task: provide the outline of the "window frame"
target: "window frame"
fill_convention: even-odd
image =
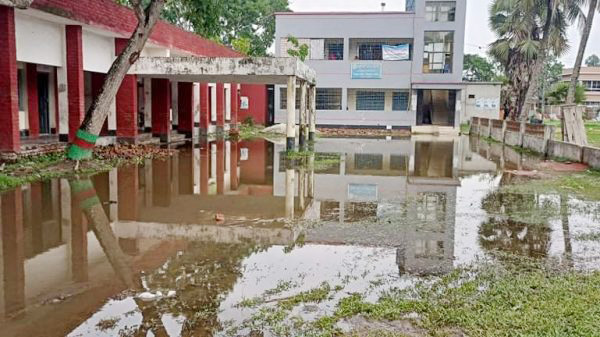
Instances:
[[[326,110],[337,111],[342,110],[342,100],[343,92],[342,88],[329,88],[331,87],[322,88],[316,87],[316,95],[315,99],[316,103],[316,110]],[[336,102],[323,102],[322,100],[326,98],[331,98],[331,96],[323,97],[328,93],[323,91],[329,91],[329,95],[334,95],[333,98]],[[326,108],[323,107],[326,106]]]
[[[344,61],[344,53],[345,45],[344,47],[345,42],[343,38],[324,38],[324,46],[323,50],[324,54],[324,60],[333,61]],[[331,46],[336,45],[338,49],[341,48],[341,50],[330,50]],[[335,58],[330,58],[332,51],[336,55]]]
[[[355,107],[356,111],[381,111],[381,112],[385,111],[386,97],[386,90],[367,90],[362,89],[360,90],[356,90],[355,95]],[[376,97],[377,101],[373,101],[369,102],[370,101],[363,102],[364,97],[365,95],[382,96],[380,97]]]
[[[407,91],[393,91],[392,96],[392,111],[409,111],[410,101],[410,93]],[[401,95],[405,97],[405,102],[402,101]],[[401,101],[397,101],[398,98]],[[398,104],[399,106],[396,105]]]
[[[456,22],[456,1],[427,1],[425,7],[425,17],[426,21],[431,22]],[[448,10],[443,10],[445,5],[449,6]],[[445,14],[445,18],[443,17]]]
[[[454,60],[455,32],[443,30],[444,31],[425,31],[424,34],[423,62],[422,69],[423,73],[444,74],[449,74],[453,73]],[[442,56],[442,61],[436,61],[437,55]],[[431,64],[436,65],[441,65],[441,68],[432,68]],[[442,46],[441,50],[436,49],[440,43]],[[451,36],[451,42],[447,41],[447,36]],[[428,50],[428,45],[432,45],[431,50]],[[435,38],[442,37],[441,41]]]

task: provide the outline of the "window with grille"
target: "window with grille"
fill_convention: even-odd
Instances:
[[[409,98],[409,93],[407,92],[394,92],[393,95],[393,99],[392,110],[395,111],[406,111],[408,110]]]
[[[316,88],[316,110],[342,110],[342,88]]]
[[[382,60],[382,48],[383,42],[361,42],[358,46],[358,52],[359,60]]]
[[[426,31],[425,34],[424,53],[423,60],[423,73],[452,73],[454,38],[454,32],[450,31]]]
[[[366,110],[381,111],[385,110],[385,91],[356,91],[356,110]]]
[[[287,88],[283,87],[285,88],[280,88],[280,109],[284,110],[287,109]],[[296,87],[296,109],[300,109],[300,89]]]
[[[427,1],[426,4],[426,10],[425,17],[427,21],[434,22],[454,22],[456,13],[456,1]]]
[[[324,58],[328,60],[343,60],[344,46],[344,39],[324,39],[324,54],[325,52]]]
[[[583,84],[586,90],[589,91],[600,91],[600,81],[583,81]]]

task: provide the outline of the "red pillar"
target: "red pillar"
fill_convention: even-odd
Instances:
[[[200,147],[200,189],[201,195],[208,195],[209,178],[210,174],[209,175],[210,165],[210,157],[209,144],[206,138],[202,138],[199,145]]]
[[[152,133],[154,137],[160,137],[161,142],[168,142],[170,139],[170,133],[171,129],[170,122],[170,114],[171,100],[170,89],[171,87],[169,79],[161,79],[153,78],[151,86],[152,86]]]
[[[179,133],[185,134],[187,138],[192,138],[194,122],[193,119],[193,103],[194,98],[193,91],[193,83],[189,82],[178,82],[178,129]]]
[[[230,149],[231,153],[230,154],[231,158],[230,163],[230,182],[231,190],[236,191],[238,188],[239,183],[238,170],[238,141],[231,141],[230,145]]]
[[[225,98],[224,83],[217,83],[216,86],[216,125],[218,131],[223,131],[225,122]]]
[[[29,136],[35,138],[39,137],[40,130],[39,123],[39,107],[37,81],[37,65],[29,63],[26,66],[26,72],[27,92],[28,102]]]
[[[167,207],[171,206],[171,199],[172,185],[171,160],[153,159],[152,162],[152,175],[153,197],[153,202],[154,206]]]
[[[139,186],[138,167],[137,165],[130,165],[118,169],[118,216],[119,220],[128,220],[133,221],[138,220],[138,190]]]
[[[2,241],[2,252],[4,271],[4,294],[5,312],[8,314],[16,313],[25,308],[25,285],[24,264],[25,260],[24,245],[23,215],[22,192],[20,188],[17,188],[8,192],[4,193],[0,196],[1,237]],[[0,13],[2,10],[2,6],[0,6]]]
[[[138,124],[137,126],[138,116],[137,77],[134,75],[126,75],[117,93],[116,98],[117,128],[117,137],[121,140],[129,142],[135,142],[138,132]],[[128,39],[115,38],[115,47],[116,55],[119,55],[126,46]]]
[[[210,115],[211,107],[210,109],[211,104],[210,95],[210,89],[207,83],[201,83],[200,86],[200,135],[207,135],[210,123]]]
[[[66,48],[67,70],[68,101],[69,123],[69,141],[73,141],[76,133],[84,117],[84,106],[85,97],[84,88],[83,57],[82,50],[82,27],[75,25],[66,25]]]
[[[233,130],[237,130],[238,126],[238,119],[239,101],[239,97],[238,84],[236,83],[231,83],[231,104],[230,102],[231,110],[231,117],[230,121],[231,129]]]
[[[14,10],[12,7],[0,6],[0,108],[0,151],[20,152],[20,146],[19,121],[18,100],[16,50],[15,31]]]
[[[179,195],[194,195],[194,168],[193,151],[183,150],[179,152],[178,167],[178,189]]]
[[[219,138],[216,143],[217,150],[216,161],[217,159],[216,167],[217,173],[216,171],[217,178],[216,176],[217,182],[217,194],[224,194],[224,184],[225,162],[225,142],[223,138]]]

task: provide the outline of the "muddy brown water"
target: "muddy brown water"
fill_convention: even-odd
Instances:
[[[184,147],[171,159],[148,161],[76,181],[61,179],[32,183],[0,195],[0,316],[0,336],[206,336],[249,335],[250,329],[235,329],[251,321],[261,306],[244,305],[258,298],[268,304],[323,285],[339,290],[326,301],[292,307],[291,312],[308,320],[333,312],[339,299],[357,291],[373,302],[387,289],[407,287],[423,277],[429,277],[496,256],[494,251],[564,262],[579,270],[596,269],[600,260],[600,242],[585,237],[596,232],[600,204],[566,195],[506,193],[499,191],[504,171],[534,169],[538,160],[505,148],[466,137],[417,137],[398,139],[322,139],[315,144],[315,156],[296,160],[294,164],[283,155],[284,146],[263,140],[243,141],[211,141]],[[274,332],[260,331],[266,337]]]

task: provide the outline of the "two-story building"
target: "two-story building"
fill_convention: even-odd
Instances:
[[[400,12],[289,12],[276,13],[276,55],[282,57],[288,56],[288,50],[295,47],[287,37],[296,37],[300,45],[305,44],[310,48],[306,63],[317,71],[317,125],[322,126],[333,126],[362,127],[427,129],[443,127],[458,127],[460,123],[461,98],[464,87],[462,80],[466,6],[466,0],[441,1],[436,0],[407,1],[406,11]],[[275,90],[275,122],[285,121],[287,101],[286,87],[277,86]],[[300,95],[295,95],[298,106]]]
[[[588,107],[594,109],[594,111],[600,111],[600,67],[582,67],[580,72],[579,81],[584,87],[586,96],[584,104]],[[572,68],[568,68],[563,70],[562,77],[563,81],[570,81],[573,70]]]

